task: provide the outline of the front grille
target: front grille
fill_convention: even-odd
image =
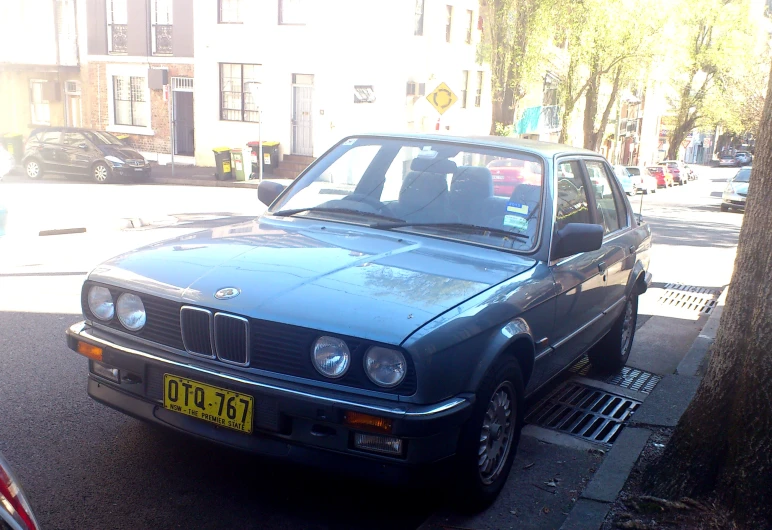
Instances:
[[[221,361],[246,367],[249,363],[249,322],[246,318],[220,313],[216,313],[214,319],[214,326],[215,346],[217,357]]]
[[[208,310],[187,306],[183,306],[180,311],[180,316],[182,339],[186,350],[190,353],[212,358],[214,356],[211,337],[212,321],[212,313]]]
[[[129,159],[131,160],[126,160],[127,165],[134,167],[141,167],[145,165],[145,161],[140,159]]]

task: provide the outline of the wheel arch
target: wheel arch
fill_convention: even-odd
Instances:
[[[500,328],[489,345],[484,351],[469,380],[468,387],[470,391],[475,392],[481,383],[487,372],[503,358],[513,358],[518,362],[523,378],[523,383],[526,387],[533,373],[535,361],[535,342],[529,326],[523,318],[516,318]]]

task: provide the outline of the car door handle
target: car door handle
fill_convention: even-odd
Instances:
[[[636,250],[636,247],[633,245],[632,244],[629,248],[630,254],[635,254]]]
[[[598,264],[598,268],[600,273],[605,273],[607,267],[605,262],[601,262],[599,263]]]

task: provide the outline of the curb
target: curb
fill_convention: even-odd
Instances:
[[[700,368],[707,358],[711,347],[714,342],[728,291],[727,287],[719,298],[715,309],[673,375],[665,376],[635,413],[632,422],[623,430],[594,476],[570,511],[560,530],[584,530],[599,529],[605,520],[612,505],[620,493],[651,434],[649,427],[675,426],[695,394],[701,380]]]

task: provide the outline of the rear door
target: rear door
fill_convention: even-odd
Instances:
[[[61,130],[57,129],[49,129],[40,134],[40,142],[37,148],[37,155],[40,159],[44,171],[56,172],[60,172],[63,166],[65,157],[62,151],[61,144]]]

